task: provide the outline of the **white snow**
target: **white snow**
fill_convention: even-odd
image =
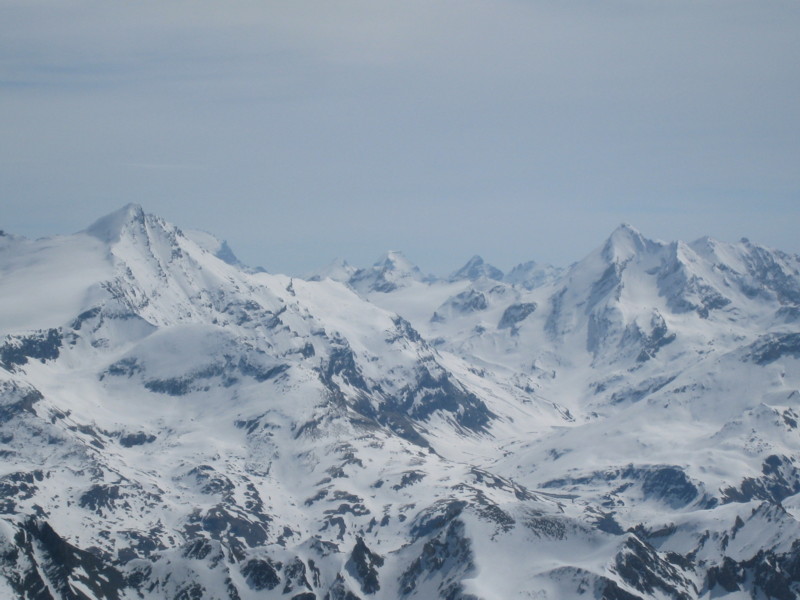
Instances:
[[[410,597],[435,597],[449,581],[482,598],[565,597],[606,577],[637,593],[612,567],[631,535],[598,530],[594,522],[605,514],[619,527],[672,531],[648,540],[657,552],[695,553],[709,565],[752,559],[761,549],[788,553],[800,530],[796,463],[800,460],[800,359],[792,349],[760,363],[752,354],[768,333],[800,335],[800,324],[776,317],[797,285],[799,260],[744,242],[732,245],[705,238],[691,244],[650,241],[627,224],[617,229],[606,244],[562,273],[527,267],[502,283],[485,277],[451,282],[427,278],[399,252],[390,252],[371,268],[357,270],[341,260],[307,280],[247,271],[215,257],[221,243],[209,234],[182,231],[131,204],[78,234],[33,241],[7,235],[0,238],[0,333],[11,347],[41,328],[60,328],[64,339],[57,358],[3,366],[0,407],[4,460],[1,477],[42,469],[29,497],[15,498],[19,516],[42,510],[61,536],[81,548],[96,547],[111,555],[130,544],[131,531],[158,541],[165,548],[153,564],[154,598],[177,594],[182,584],[194,581],[222,596],[226,577],[237,584],[243,599],[259,597],[240,570],[246,559],[265,555],[286,565],[297,557],[320,568],[320,597],[340,574],[355,593],[360,581],[344,567],[358,536],[384,559],[377,598],[398,598],[401,577],[432,548],[455,544],[444,525],[415,538],[415,528],[448,503],[465,502],[460,516],[472,563],[445,560],[443,569],[422,572]],[[243,531],[270,517],[264,538],[235,560],[189,559],[184,554],[194,526],[224,507]],[[409,416],[448,384],[492,413],[484,428],[471,429],[462,422],[471,407],[450,398],[423,420]],[[765,478],[771,463],[787,478],[782,508],[761,498],[731,500],[746,481]],[[213,540],[213,552],[231,552],[229,535],[247,540],[246,534],[206,529],[202,535]],[[767,253],[781,272],[767,278],[753,272],[754,252]],[[0,516],[0,545],[13,538],[15,516]],[[111,488],[109,504],[91,508],[91,490]],[[28,409],[15,408],[33,388],[43,396]],[[519,320],[500,328],[504,313],[521,305]],[[680,573],[700,589],[704,583],[700,569]],[[327,555],[316,548],[324,542],[337,545]],[[90,590],[73,579],[75,589],[89,596]],[[0,596],[8,588],[0,567]]]

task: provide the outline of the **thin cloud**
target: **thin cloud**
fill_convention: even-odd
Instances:
[[[121,162],[117,165],[124,167],[136,169],[157,170],[164,170],[168,171],[173,170],[177,171],[186,170],[203,170],[205,167],[199,165],[167,163],[154,163],[132,162]]]
[[[650,235],[664,239],[694,236],[697,230],[731,240],[743,235],[798,252],[794,206],[800,205],[800,116],[795,106],[800,93],[800,74],[792,57],[800,55],[800,3],[782,1],[554,2],[503,0],[372,2],[367,0],[217,3],[210,0],[140,1],[6,1],[0,9],[4,32],[0,39],[0,177],[5,182],[4,228],[37,227],[30,210],[61,216],[67,230],[79,229],[95,216],[129,202],[229,239],[245,260],[277,270],[305,272],[343,253],[354,263],[368,263],[390,245],[422,258],[426,269],[448,271],[478,250],[499,264],[539,257],[564,264],[579,258],[621,221],[629,221]]]

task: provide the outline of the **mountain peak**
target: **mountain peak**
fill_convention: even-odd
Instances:
[[[131,225],[144,223],[145,215],[143,209],[139,204],[129,203],[121,208],[99,219],[86,229],[85,232],[106,242],[111,243],[119,241],[122,231]]]
[[[337,256],[333,261],[323,268],[309,274],[306,278],[311,281],[321,281],[325,279],[330,279],[341,282],[347,282],[358,269],[352,266],[343,258]]]
[[[611,233],[604,246],[602,251],[603,257],[610,262],[623,262],[631,258],[638,253],[652,250],[661,246],[660,244],[644,237],[638,230],[628,223],[622,223]]]
[[[483,258],[478,255],[474,255],[465,265],[455,272],[449,277],[449,281],[453,282],[463,280],[467,280],[474,281],[483,277],[496,280],[502,280],[504,275],[499,269],[485,262]]]
[[[412,271],[418,268],[404,255],[402,251],[394,250],[389,250],[384,254],[374,263],[374,267],[391,270],[408,271]]]
[[[349,284],[361,292],[373,291],[388,292],[404,286],[411,281],[423,281],[425,278],[419,268],[415,265],[400,251],[392,250],[387,252],[369,268],[357,270],[349,280]]]
[[[644,240],[644,238],[640,231],[629,223],[623,222],[614,229],[610,236],[610,239],[619,240]]]

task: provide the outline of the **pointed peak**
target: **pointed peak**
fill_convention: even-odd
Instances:
[[[380,257],[374,264],[374,266],[382,267],[380,266],[411,264],[407,257],[404,255],[402,251],[396,250],[389,250]]]
[[[700,255],[712,255],[720,244],[718,240],[707,235],[697,239],[687,245]]]
[[[639,230],[634,227],[629,223],[623,222],[617,226],[611,234],[609,238],[616,238],[620,239],[623,238],[627,238],[644,239],[642,235]]]
[[[386,272],[411,273],[419,273],[418,267],[413,263],[400,251],[395,250],[391,250],[382,255],[374,264],[372,268]]]
[[[338,257],[326,266],[309,274],[306,279],[310,281],[321,281],[325,279],[330,279],[341,282],[347,282],[358,269],[350,264],[344,258]]]
[[[630,259],[638,253],[652,250],[661,246],[660,243],[645,238],[638,230],[628,223],[622,223],[612,232],[605,244],[602,251],[604,258],[610,262],[623,262]]]
[[[118,241],[123,230],[135,224],[144,224],[145,214],[142,207],[138,204],[130,203],[115,211],[99,219],[86,229],[85,232],[106,242],[111,243]]]
[[[500,270],[484,261],[480,255],[475,255],[469,259],[465,265],[456,271],[449,277],[449,281],[453,282],[463,280],[467,280],[474,281],[483,277],[500,281],[504,276]]]
[[[480,269],[486,267],[492,268],[481,256],[476,254],[471,257],[459,271],[467,270]]]
[[[711,246],[721,244],[720,240],[717,239],[709,235],[704,235],[694,241],[693,244],[700,244],[707,245]]]
[[[411,281],[422,281],[426,279],[419,268],[407,259],[401,251],[389,251],[382,256],[372,267],[356,270],[349,280],[349,284],[359,291],[364,292],[373,291],[388,292],[408,284]]]

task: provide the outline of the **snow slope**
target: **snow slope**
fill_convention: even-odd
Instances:
[[[446,281],[424,275],[399,252],[390,252],[371,268],[357,270],[340,260],[306,281],[246,268],[213,235],[182,230],[131,204],[75,235],[34,241],[4,234],[0,241],[0,594],[21,598],[292,598],[296,600],[372,598],[795,598],[800,580],[800,390],[800,259],[744,241],[731,245],[706,238],[690,244],[650,241],[630,226],[620,226],[596,252],[564,271],[525,263],[506,276],[476,256]]]

